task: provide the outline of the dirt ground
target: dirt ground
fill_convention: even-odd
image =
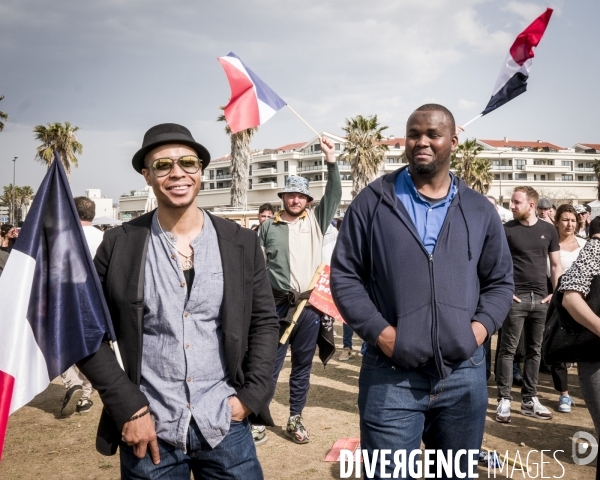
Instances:
[[[283,429],[288,416],[288,383],[290,368],[289,357],[282,372],[272,407],[273,416],[278,427],[268,429],[268,442],[258,447],[258,454],[263,467],[266,479],[340,479],[339,464],[323,462],[327,453],[338,438],[359,436],[357,398],[360,357],[347,362],[337,362],[338,353],[325,369],[315,356],[312,374],[311,387],[304,415],[305,424],[311,435],[311,443],[304,445],[295,445],[284,436]],[[0,467],[0,479],[115,479],[120,477],[118,456],[105,457],[95,452],[95,434],[102,404],[96,392],[92,398],[95,403],[91,413],[63,418],[58,417],[64,389],[59,378],[31,402],[10,417],[3,457]],[[499,424],[495,422],[496,388],[492,380],[488,385],[489,403],[484,446],[504,453],[507,449],[512,459],[518,450],[524,464],[528,452],[534,450],[529,457],[530,477],[520,470],[515,470],[511,478],[541,478],[539,467],[541,450],[551,450],[545,453],[544,478],[594,479],[596,461],[587,466],[575,466],[571,457],[571,443],[573,434],[581,430],[594,434],[593,424],[581,397],[575,367],[569,371],[570,393],[577,405],[570,414],[557,413],[558,394],[553,390],[551,375],[540,374],[539,389],[540,401],[554,412],[554,420],[546,421],[525,417],[520,414],[520,394],[518,389],[513,389],[513,419],[511,424]],[[337,325],[337,348],[341,351],[341,326]],[[488,477],[487,468],[479,468],[480,479]],[[563,450],[555,455],[565,470],[552,457],[552,451]],[[354,337],[355,349],[360,340]],[[505,478],[501,473],[496,478]]]

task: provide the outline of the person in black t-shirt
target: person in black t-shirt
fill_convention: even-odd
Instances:
[[[547,309],[552,296],[548,294],[547,279],[547,258],[550,260],[550,279],[554,290],[561,272],[559,240],[556,227],[536,217],[536,205],[540,197],[532,187],[515,187],[511,200],[511,210],[515,219],[504,224],[506,236],[513,261],[515,290],[512,307],[503,325],[499,348],[498,362],[496,368],[498,392],[498,404],[496,420],[501,423],[509,423],[511,419],[510,408],[514,358],[522,331],[525,336],[525,357],[523,375],[521,414],[542,419],[552,419],[552,413],[545,407],[541,405],[537,397],[537,384],[541,353],[541,349]]]

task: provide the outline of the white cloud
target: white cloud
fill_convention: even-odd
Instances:
[[[458,102],[458,107],[463,110],[471,110],[479,106],[481,102],[467,100],[465,99],[460,99]]]

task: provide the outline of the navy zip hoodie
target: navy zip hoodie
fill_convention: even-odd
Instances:
[[[382,331],[390,324],[398,329],[392,359],[399,367],[407,369],[419,368],[445,379],[459,363],[471,357],[478,347],[470,324],[474,319],[484,325],[490,336],[500,328],[511,306],[514,289],[512,260],[501,221],[491,202],[482,195],[468,188],[462,180],[455,178],[459,189],[450,206],[432,255],[426,251],[405,207],[395,194],[395,181],[401,169],[374,181],[359,194],[346,212],[331,263],[331,284],[334,301],[343,318],[356,333],[374,348]]]

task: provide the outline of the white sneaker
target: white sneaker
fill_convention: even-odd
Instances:
[[[521,412],[523,415],[546,420],[552,419],[553,415],[552,412],[542,405],[539,401],[537,396],[533,396],[530,401],[526,402],[522,402],[521,407]]]
[[[496,421],[500,423],[511,423],[511,402],[508,398],[503,398],[499,400],[497,409],[496,414]]]

